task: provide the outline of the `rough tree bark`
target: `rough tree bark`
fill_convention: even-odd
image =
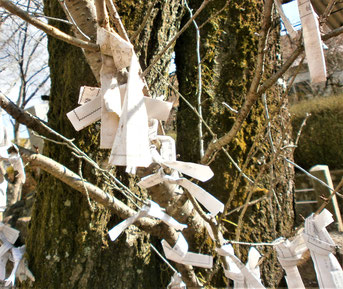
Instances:
[[[170,274],[154,253],[150,251],[149,242],[153,242],[149,235],[134,229],[128,230],[114,243],[109,240],[107,231],[121,220],[99,205],[95,205],[96,209],[93,213],[86,199],[80,194],[73,192],[71,188],[47,174],[43,173],[37,189],[36,197],[27,245],[30,266],[36,278],[33,288],[158,288],[167,284]],[[53,38],[49,38],[49,61],[52,84],[50,98],[49,125],[57,131],[66,136],[75,139],[75,143],[95,160],[102,161],[107,157],[107,151],[99,151],[99,122],[76,134],[66,116],[67,112],[76,107],[79,89],[81,85],[98,86],[97,81],[87,63],[81,49],[69,45]],[[138,37],[136,49],[139,55],[143,69],[148,65],[150,60],[177,31],[180,20],[180,1],[148,1],[120,1],[118,9],[131,36],[138,27],[145,15],[144,11],[149,3],[155,3],[144,29]],[[47,142],[45,148],[46,155],[77,172],[79,160],[71,154],[67,148]],[[84,14],[80,12],[80,6],[91,5],[85,1],[67,1],[66,3],[81,27],[89,27],[84,32],[89,35],[94,35],[94,19],[81,19]],[[58,1],[46,0],[45,5],[45,14],[59,18],[66,18]],[[83,163],[83,175],[89,181],[104,188],[104,184],[99,183],[94,169]],[[167,73],[171,50],[160,61],[159,72]],[[98,72],[97,55],[86,53],[96,77]],[[154,94],[163,94],[153,75],[148,80]],[[131,182],[123,171],[117,170],[117,177],[128,183]],[[55,22],[51,24],[70,34],[70,27]],[[111,192],[118,197],[118,192]],[[27,283],[23,288],[30,287]]]
[[[201,45],[200,53],[202,61],[202,102],[203,116],[219,139],[231,129],[237,114],[229,111],[221,102],[227,103],[236,110],[240,109],[247,96],[255,68],[257,49],[265,1],[231,1],[222,13],[216,14],[228,1],[224,0],[212,2],[196,20],[199,27],[212,15],[216,15],[200,29]],[[215,174],[214,178],[202,185],[210,192],[224,202],[230,197],[229,211],[244,204],[249,193],[253,191],[252,200],[271,194],[270,197],[248,208],[241,226],[240,240],[250,242],[271,241],[280,236],[286,236],[290,233],[293,222],[293,170],[285,163],[279,160],[265,171],[266,175],[256,183],[261,189],[249,186],[249,181],[239,177],[239,173],[221,150],[210,165]],[[254,180],[265,163],[269,163],[272,157],[265,126],[266,122],[262,101],[258,100],[246,121],[233,140],[226,148],[235,161],[242,167],[253,145],[255,153],[244,172]],[[193,26],[181,36],[175,48],[177,71],[180,92],[196,107],[198,94],[196,42],[196,31]],[[180,100],[180,105],[177,116],[177,150],[182,160],[200,162],[198,127],[199,119],[184,101]],[[275,147],[286,146],[290,141],[289,119],[287,109],[287,100],[281,96],[281,88],[275,88],[267,94],[269,114],[274,123],[271,129]],[[278,20],[273,12],[273,22],[266,47],[268,51],[265,61],[264,75],[262,81],[280,65],[278,43],[279,31],[275,24]],[[271,255],[262,264],[262,275],[267,286],[274,287],[281,277],[281,271],[274,255]],[[225,222],[225,239],[233,240],[237,238],[237,226]],[[241,211],[226,217],[230,221],[237,224]],[[189,4],[194,11],[203,2],[200,0],[190,0]],[[212,140],[212,136],[203,127],[205,146]],[[273,249],[260,247],[261,251],[265,254],[271,253]],[[239,186],[235,189],[234,182],[240,178]],[[240,246],[241,252],[246,253],[248,248]],[[189,19],[187,12],[183,22]],[[219,279],[217,285],[225,285]],[[275,190],[275,197],[271,191]]]

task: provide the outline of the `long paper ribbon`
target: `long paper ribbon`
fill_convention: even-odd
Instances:
[[[144,96],[142,90],[144,84],[139,75],[139,65],[138,60],[134,54],[131,62],[126,93],[118,129],[114,141],[109,161],[110,164],[115,165],[131,167],[146,167],[150,165],[152,161],[150,153],[148,133],[148,118],[144,100]]]
[[[313,214],[305,220],[305,229],[303,235],[303,237],[310,252],[316,273],[318,282],[320,288],[343,288],[343,272],[341,266],[333,254],[336,246],[326,229],[326,226],[333,222],[332,214],[328,210],[324,209],[318,216]]]
[[[298,6],[302,28],[304,41],[305,51],[310,73],[312,83],[317,83],[326,81],[326,68],[324,55],[317,16],[316,16],[311,3],[310,0],[298,0]]]
[[[186,240],[183,235],[180,233],[177,241],[173,248],[170,246],[166,240],[162,240],[162,245],[166,258],[173,261],[181,264],[195,266],[205,268],[212,268],[213,264],[213,257],[208,255],[194,253],[192,252],[188,252],[188,244]]]

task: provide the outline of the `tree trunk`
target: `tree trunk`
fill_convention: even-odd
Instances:
[[[37,279],[33,288],[80,288],[160,288],[169,282],[170,274],[155,253],[150,251],[149,243],[153,241],[149,235],[134,228],[128,230],[114,243],[109,240],[107,231],[121,220],[99,205],[91,204],[97,208],[93,213],[85,197],[43,172],[37,191],[28,238],[26,242],[30,268]],[[100,124],[96,123],[76,134],[65,114],[76,107],[80,85],[96,86],[97,82],[89,67],[81,50],[49,37],[49,63],[51,74],[51,86],[49,118],[49,125],[57,131],[69,138],[75,138],[75,143],[95,160],[102,162],[108,155],[108,151],[99,151],[99,138]],[[149,3],[155,2],[154,8],[136,45],[143,69],[173,36],[177,32],[180,21],[180,1],[159,2],[155,1],[119,1],[119,12],[123,15],[123,20],[131,35],[141,23],[145,15],[144,11]],[[46,142],[45,147],[45,154],[78,173],[79,160],[66,147]],[[45,13],[50,16],[64,18],[63,12],[58,1],[46,0],[45,5]],[[86,163],[82,163],[83,178],[103,188],[103,184],[99,183],[95,170]],[[167,73],[172,50],[161,59],[158,69],[161,73]],[[156,71],[147,78],[154,94],[161,94],[163,87],[159,87],[155,79]],[[116,176],[128,185],[130,181],[120,169]],[[53,25],[70,33],[70,27],[54,21]],[[77,5],[76,1],[68,1],[68,5]],[[160,240],[156,240],[157,245],[160,249]],[[119,192],[111,192],[118,197]],[[27,283],[22,288],[30,288]]]
[[[236,114],[228,110],[221,102],[225,102],[233,108],[239,110],[246,97],[253,75],[257,52],[257,46],[262,18],[264,1],[231,1],[225,10],[217,15],[214,14],[224,6],[227,0],[211,2],[196,20],[198,26],[214,15],[201,29],[201,47],[200,51],[202,70],[202,101],[203,117],[219,138],[229,131],[235,120]],[[293,171],[280,157],[271,165],[267,166],[264,175],[256,182],[259,187],[249,185],[249,181],[242,177],[221,150],[210,165],[215,175],[210,181],[201,185],[223,202],[229,201],[228,211],[245,204],[249,192],[253,192],[251,201],[266,196],[267,198],[253,206],[249,206],[240,225],[239,217],[242,210],[224,217],[232,223],[225,222],[224,237],[228,240],[237,239],[248,242],[269,242],[281,236],[289,236],[293,222]],[[225,148],[241,168],[245,166],[245,159],[250,158],[244,171],[253,180],[263,168],[265,163],[269,163],[273,157],[268,139],[263,103],[259,100],[233,141]],[[175,48],[179,90],[196,109],[197,107],[198,81],[196,45],[196,31],[193,25],[180,38]],[[177,151],[183,161],[200,162],[198,126],[199,119],[184,101],[180,100],[180,105],[177,117]],[[274,147],[278,149],[290,143],[289,117],[287,110],[287,100],[282,96],[280,87],[267,92],[268,107],[271,120],[271,131]],[[271,247],[259,247],[259,251],[268,257],[263,261],[261,274],[264,278],[266,287],[274,287],[282,276],[281,271]],[[266,65],[263,78],[265,78],[280,65],[278,45],[279,31],[275,24],[269,35],[267,47],[269,51],[265,61]],[[213,139],[206,129],[203,128],[205,147]],[[192,0],[188,2],[193,11],[204,1]],[[224,286],[222,274],[218,274],[215,286]],[[240,246],[240,251],[236,248],[236,254],[243,253],[244,260],[248,248]],[[190,18],[187,12],[182,23]],[[291,154],[285,150],[282,154]],[[238,187],[234,187],[237,181]]]

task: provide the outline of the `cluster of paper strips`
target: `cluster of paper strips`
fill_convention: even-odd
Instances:
[[[36,281],[33,275],[27,266],[25,258],[23,258],[25,251],[25,246],[17,247],[13,245],[16,241],[19,235],[19,231],[8,226],[0,222],[0,239],[2,244],[0,248],[0,280],[5,281],[5,286],[14,286],[16,277],[22,282],[28,278],[32,281]],[[6,265],[9,260],[13,262],[13,268],[10,275],[6,279]]]
[[[318,216],[313,214],[305,220],[305,228],[303,236],[307,246],[310,251],[317,277],[318,283],[320,288],[343,288],[343,272],[341,266],[337,260],[333,253],[335,252],[336,246],[325,227],[333,222],[332,214],[328,210],[324,209]]]

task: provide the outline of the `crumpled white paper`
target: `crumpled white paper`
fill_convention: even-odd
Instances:
[[[173,248],[170,246],[166,240],[162,240],[162,245],[164,253],[167,259],[168,259],[181,264],[195,266],[205,268],[212,268],[213,264],[213,257],[208,255],[194,253],[192,252],[188,252],[188,244],[186,240],[183,235],[180,233],[177,241]]]
[[[226,277],[233,280],[235,285],[234,288],[254,288],[265,289],[261,282],[260,275],[259,267],[257,266],[260,256],[259,252],[253,247],[250,248],[248,255],[248,261],[246,265],[245,265],[235,256],[233,248],[231,244],[227,244],[222,246],[221,248],[217,249],[218,254],[227,257],[226,259],[230,269],[224,271]]]
[[[158,219],[177,230],[182,230],[188,226],[184,224],[181,224],[175,220],[175,219],[163,212],[160,206],[156,203],[150,200],[149,201],[149,206],[143,206],[141,210],[136,214],[123,221],[114,227],[109,231],[109,235],[112,241],[115,241],[121,233],[140,218],[150,216]]]
[[[275,244],[275,248],[277,253],[278,259],[286,274],[285,278],[288,286],[288,288],[305,288],[300,274],[297,267],[297,262],[301,259],[302,255],[307,249],[306,245],[301,235],[297,235],[295,239],[290,242],[289,240],[283,240],[285,241],[276,245]]]
[[[305,221],[305,227],[303,235],[302,235],[310,252],[316,273],[318,282],[320,288],[343,288],[343,272],[341,266],[334,255],[336,246],[325,227],[333,222],[332,214],[327,210],[325,209],[318,215],[311,214]]]
[[[26,176],[22,159],[19,153],[19,150],[15,144],[13,144],[11,149],[13,150],[9,154],[8,160],[12,166],[14,170],[18,172],[18,178],[20,181],[20,182],[24,184],[26,180]],[[13,148],[15,149],[12,149]]]

